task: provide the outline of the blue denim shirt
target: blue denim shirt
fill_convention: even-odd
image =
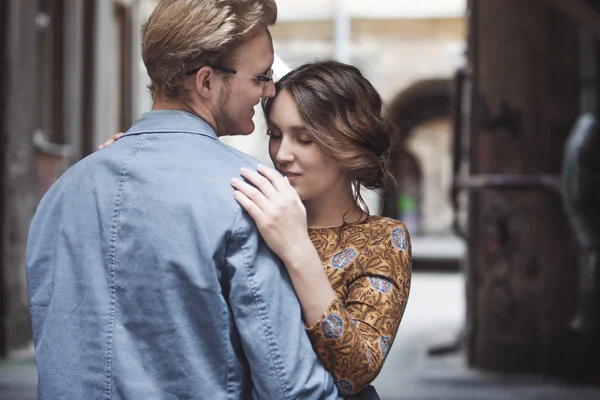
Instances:
[[[315,355],[304,328],[300,307],[284,267],[262,240],[252,220],[234,200],[230,177],[239,176],[240,166],[256,167],[256,160],[220,142],[212,128],[202,120],[183,111],[154,111],[144,114],[120,140],[102,151],[95,152],[68,169],[44,196],[31,223],[27,252],[26,268],[39,383],[39,399],[330,399],[338,398],[334,382]]]

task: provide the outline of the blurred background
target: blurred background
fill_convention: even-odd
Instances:
[[[387,104],[385,116],[397,126],[398,142],[392,153],[392,167],[399,185],[367,194],[371,212],[403,220],[411,232],[413,247],[413,285],[404,320],[386,363],[375,384],[383,399],[600,399],[600,169],[598,120],[600,17],[600,0],[276,0],[279,10],[278,23],[271,29],[276,54],[275,77],[309,61],[332,58],[358,66],[371,80]],[[30,329],[24,263],[28,225],[39,199],[65,169],[90,153],[113,134],[125,130],[153,105],[147,89],[148,79],[140,55],[140,27],[155,7],[157,0],[0,0],[0,260],[0,399],[34,399],[37,384]],[[256,131],[248,137],[225,137],[223,141],[269,164],[263,114],[256,112]]]

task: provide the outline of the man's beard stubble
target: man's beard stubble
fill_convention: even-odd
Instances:
[[[222,89],[220,95],[217,106],[217,110],[215,110],[215,117],[217,125],[219,129],[220,134],[225,135],[230,135],[240,133],[235,131],[236,129],[235,122],[230,114],[228,109],[231,97],[231,91],[227,83]]]

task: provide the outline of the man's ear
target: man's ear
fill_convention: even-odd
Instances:
[[[206,66],[199,69],[199,70],[195,75],[195,86],[196,90],[200,96],[205,98],[209,98],[215,93],[216,87],[216,75],[212,68]]]

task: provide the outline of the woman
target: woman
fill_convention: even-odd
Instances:
[[[390,175],[385,160],[390,148],[390,129],[381,115],[382,100],[372,85],[355,67],[332,61],[324,61],[304,65],[284,76],[276,85],[277,93],[274,98],[264,98],[262,104],[268,127],[270,156],[277,171],[261,165],[255,171],[243,169],[240,174],[250,183],[232,177],[235,198],[253,218],[268,245],[284,262],[302,307],[304,319],[313,347],[324,365],[335,379],[341,394],[351,396],[366,388],[379,373],[395,337],[408,299],[411,275],[411,252],[409,235],[405,226],[399,221],[370,215],[360,193],[361,186],[371,189],[382,189]],[[370,386],[361,395],[365,398],[378,398]]]

